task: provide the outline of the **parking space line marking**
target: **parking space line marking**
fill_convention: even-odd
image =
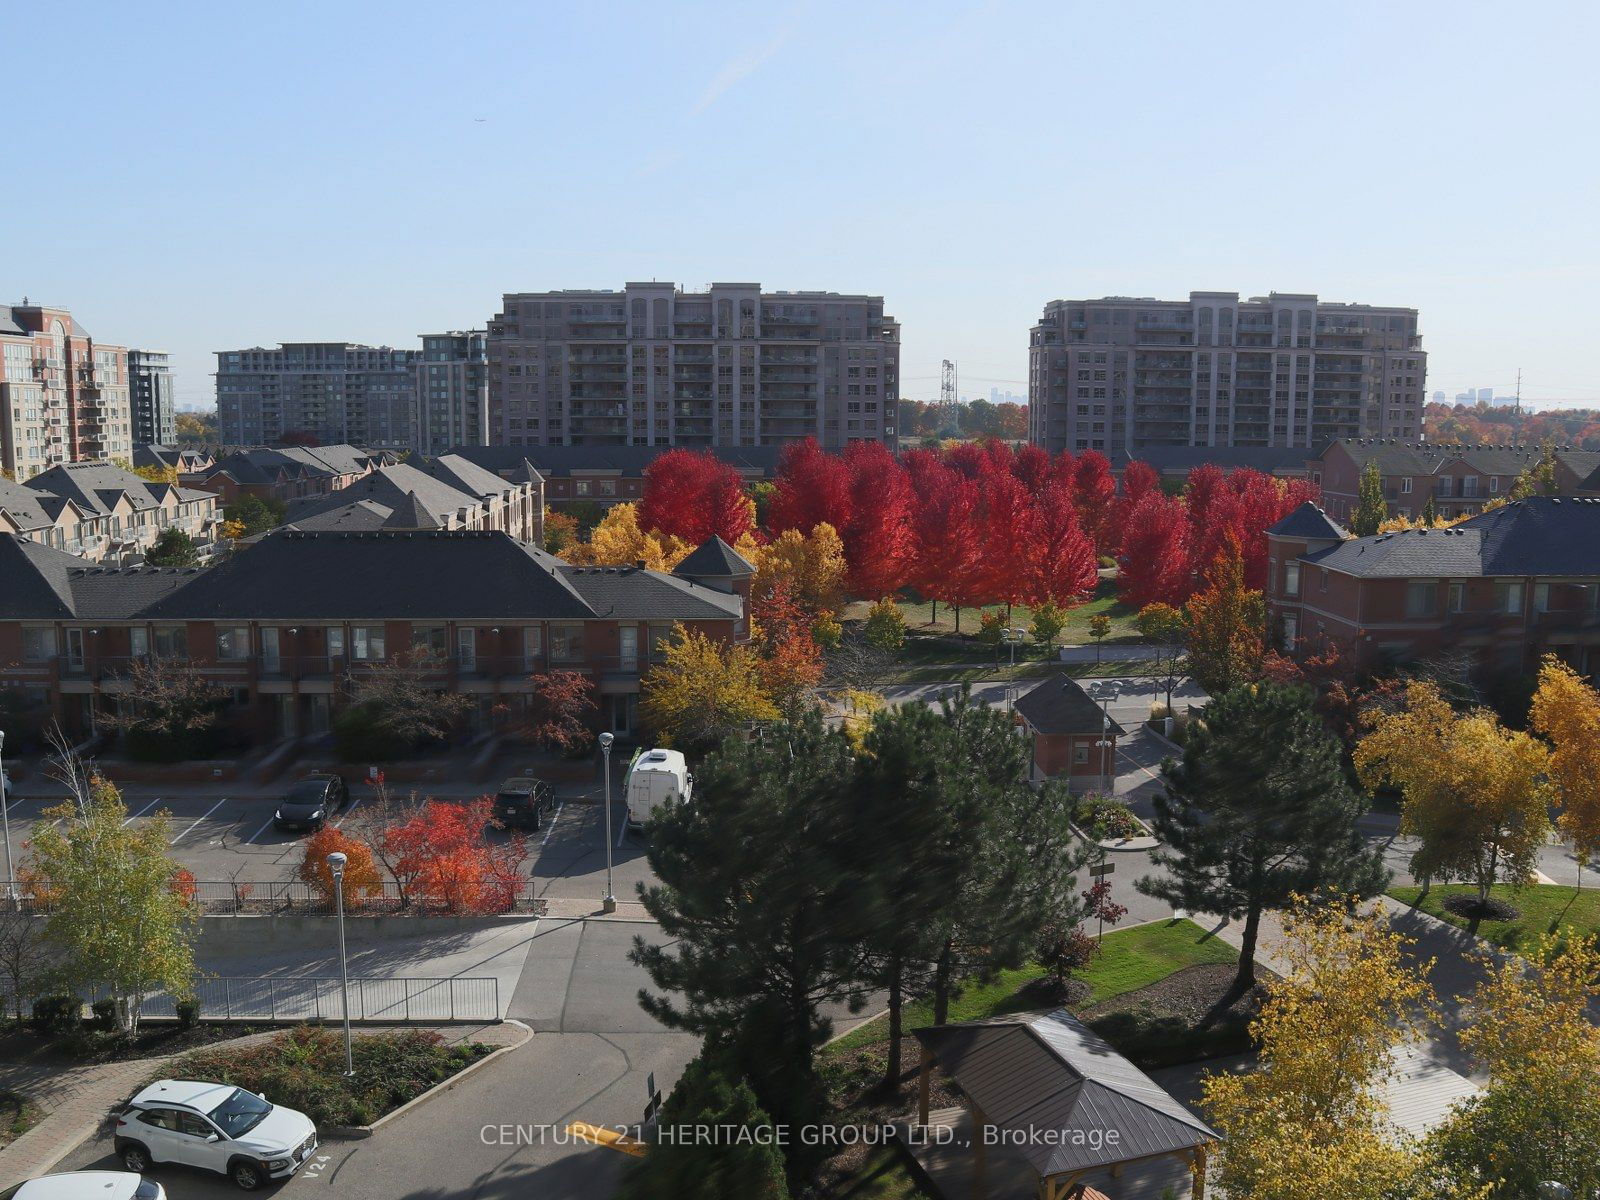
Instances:
[[[128,817],[123,823],[124,828],[135,819],[143,815],[160,803],[162,798],[157,797],[142,809]]]
[[[334,828],[340,828],[345,821],[352,815],[363,799],[359,797],[351,802],[346,811],[342,814],[338,820],[333,823]]]
[[[558,803],[557,808],[552,816],[550,824],[540,842],[541,847],[545,846],[548,842],[561,815],[564,805],[564,799]]]
[[[274,818],[270,816],[267,819],[249,838],[245,839],[245,844],[253,844],[256,838],[272,824]]]
[[[175,845],[180,840],[195,829],[213,813],[224,804],[228,802],[228,798],[224,797],[215,805],[173,839],[168,845]]]

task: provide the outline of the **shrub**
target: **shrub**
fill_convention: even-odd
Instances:
[[[357,705],[345,709],[337,714],[332,723],[337,752],[343,760],[349,762],[385,762],[404,757],[413,748],[410,742],[384,726],[376,712],[364,706]]]
[[[868,644],[887,652],[897,652],[903,647],[906,635],[906,627],[903,613],[892,597],[883,597],[873,604],[864,622],[863,633]]]
[[[1073,820],[1081,829],[1095,833],[1098,837],[1106,839],[1119,839],[1143,836],[1146,830],[1126,805],[1112,798],[1091,793],[1079,801]]]
[[[991,646],[999,646],[1005,634],[1005,623],[1003,615],[999,610],[982,612],[980,619],[980,627],[976,638],[980,643]]]
[[[199,1025],[200,1011],[198,1003],[192,1000],[180,1000],[174,1005],[178,1024],[181,1029],[193,1029]]]
[[[240,1048],[205,1048],[184,1056],[165,1070],[175,1077],[213,1079],[266,1096],[271,1102],[300,1110],[319,1125],[364,1125],[409,1101],[489,1052],[487,1047],[476,1044],[448,1047],[431,1031],[409,1030],[356,1037],[352,1045],[355,1078],[343,1078],[343,1037],[332,1028],[301,1026],[262,1042]]]
[[[32,1004],[32,1025],[38,1032],[57,1035],[69,1032],[79,1026],[81,1014],[81,1002],[77,996],[63,993],[39,997]]]
[[[383,888],[382,876],[375,864],[372,851],[368,844],[329,825],[325,825],[304,842],[303,859],[297,870],[297,878],[309,885],[316,896],[326,905],[332,906],[334,898],[333,878],[327,860],[330,853],[341,852],[348,857],[341,888],[343,903],[347,908],[352,907],[361,899],[381,895]]]
[[[819,614],[813,623],[811,633],[818,646],[826,650],[838,650],[843,641],[843,628],[836,615],[826,611]]]
[[[92,1003],[91,1007],[93,1028],[99,1031],[108,1032],[117,1028],[117,1012],[115,1000],[103,999]]]

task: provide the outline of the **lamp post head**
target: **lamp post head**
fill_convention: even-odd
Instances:
[[[347,856],[344,852],[331,852],[327,857],[327,862],[332,873],[336,878],[342,876],[347,862]]]
[[[614,735],[610,732],[602,732],[599,736],[598,740],[603,752],[608,755],[614,740]]]

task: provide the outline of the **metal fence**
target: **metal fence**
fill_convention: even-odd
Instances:
[[[411,978],[352,977],[349,981],[350,1018],[357,1022],[414,1022],[496,1021],[501,1018],[498,979],[489,977]],[[201,1019],[280,1022],[335,1021],[343,1018],[341,980],[337,977],[273,976],[259,977],[212,977],[197,979],[195,996]],[[176,1018],[176,1003],[170,994],[162,993],[145,999],[141,1012],[144,1018]]]
[[[182,885],[192,891],[201,912],[206,915],[334,915],[335,907],[330,896],[326,896],[304,881],[268,882],[199,881]],[[493,904],[468,908],[448,898],[413,891],[403,895],[395,881],[384,881],[377,894],[352,897],[346,905],[346,913],[356,916],[394,914],[420,916],[525,914],[542,917],[547,902],[536,894],[534,880],[520,879],[493,893]],[[26,896],[19,899],[26,911],[47,912],[50,904],[41,897]]]

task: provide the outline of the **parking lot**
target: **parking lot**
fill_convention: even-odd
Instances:
[[[303,858],[307,832],[278,830],[272,825],[277,794],[234,796],[217,786],[158,796],[142,795],[127,802],[130,823],[144,823],[165,812],[172,855],[202,882],[268,883],[292,880]],[[556,784],[556,808],[544,818],[543,829],[522,832],[526,849],[521,871],[534,882],[537,895],[555,898],[599,898],[605,894],[606,822],[600,782]],[[619,780],[612,785],[611,841],[615,895],[632,899],[636,883],[649,878],[642,836],[625,828],[626,809]],[[13,798],[6,809],[19,864],[27,858],[21,847],[46,810],[62,801],[24,796]],[[369,786],[361,782],[351,786],[351,804],[328,819],[331,826],[359,825],[362,809],[373,795]],[[435,785],[440,794],[462,797],[494,787],[464,783]],[[488,831],[485,836],[500,838],[505,834]]]

